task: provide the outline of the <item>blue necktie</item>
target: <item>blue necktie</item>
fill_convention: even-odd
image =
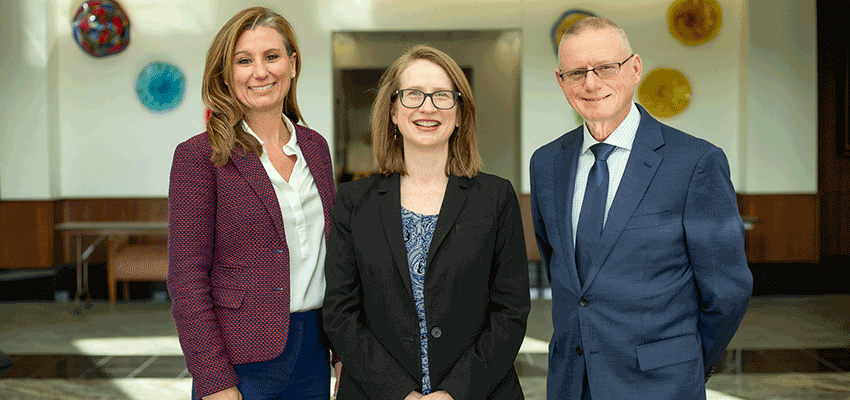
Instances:
[[[606,160],[615,148],[612,144],[597,143],[590,148],[596,159],[589,173],[579,218],[576,236],[575,255],[578,274],[582,286],[593,261],[593,252],[601,236],[607,199],[609,176],[608,168]]]

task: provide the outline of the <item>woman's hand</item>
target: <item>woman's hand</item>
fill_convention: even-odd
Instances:
[[[334,365],[334,369],[336,378],[333,395],[335,397],[337,396],[342,368],[342,362],[340,361],[335,364]]]
[[[202,398],[204,400],[242,400],[241,394],[235,386],[230,388],[220,391]]]
[[[404,400],[415,400],[422,399],[423,397],[423,395],[421,393],[417,392],[414,390],[415,391],[411,391],[411,393],[406,396]]]
[[[424,400],[453,400],[453,397],[446,392],[441,390],[422,397],[421,399]]]

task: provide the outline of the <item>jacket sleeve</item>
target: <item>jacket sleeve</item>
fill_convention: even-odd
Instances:
[[[496,227],[497,231],[492,268],[494,278],[490,286],[489,323],[482,332],[476,343],[462,354],[447,376],[435,390],[446,390],[455,399],[487,398],[512,367],[525,335],[530,307],[529,276],[524,236],[518,200],[510,182],[504,181],[499,194],[499,213]]]
[[[381,399],[404,399],[412,390],[418,390],[420,385],[382,345],[364,322],[362,292],[362,287],[353,242],[352,221],[353,203],[344,185],[339,188],[334,208],[325,269],[327,285],[323,308],[324,325],[335,352],[343,363],[343,376],[350,375],[370,398]]]
[[[531,214],[536,241],[541,258],[541,267],[544,268],[547,274],[547,281],[551,283],[551,273],[549,267],[552,255],[552,247],[549,242],[544,221],[540,209],[539,204],[538,191],[542,189],[538,185],[537,179],[543,174],[538,171],[536,165],[539,163],[537,151],[532,157],[530,164],[530,196]]]
[[[703,350],[705,372],[718,363],[726,347],[730,342],[742,320],[748,305],[753,285],[744,250],[744,229],[737,207],[735,192],[730,179],[730,170],[725,156],[719,148],[713,147],[701,157],[697,164],[689,186],[683,217],[688,254],[694,271],[699,297],[699,329]]]
[[[226,353],[221,331],[215,317],[210,290],[209,274],[213,260],[215,236],[216,194],[215,168],[209,159],[209,154],[201,150],[197,138],[177,145],[172,166],[169,187],[169,233],[168,250],[169,262],[167,284],[173,302],[172,311],[188,370],[192,375],[197,397],[202,397],[236,385],[238,381],[233,367]]]

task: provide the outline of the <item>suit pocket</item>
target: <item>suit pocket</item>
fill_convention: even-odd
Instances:
[[[625,227],[624,230],[652,227],[669,223],[672,212],[670,210],[659,213],[636,216],[633,216],[629,221]]]
[[[226,288],[222,287],[212,287],[210,292],[213,302],[216,306],[235,309],[240,308],[243,302],[245,294],[244,290]]]
[[[652,343],[637,346],[636,350],[639,368],[643,371],[646,371],[671,365],[690,361],[699,358],[701,351],[694,334],[682,336],[666,339]]]

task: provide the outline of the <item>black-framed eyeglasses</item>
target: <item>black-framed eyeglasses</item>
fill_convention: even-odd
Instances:
[[[407,108],[418,108],[423,105],[426,98],[430,97],[434,107],[445,110],[453,108],[461,97],[461,93],[456,91],[443,90],[430,93],[426,93],[420,90],[414,89],[399,89],[393,93],[398,96],[402,105]]]
[[[617,76],[623,64],[629,61],[635,54],[634,53],[622,62],[609,63],[601,65],[591,69],[577,69],[560,73],[559,76],[562,80],[574,83],[583,82],[586,78],[587,73],[592,71],[600,78],[604,79]]]

